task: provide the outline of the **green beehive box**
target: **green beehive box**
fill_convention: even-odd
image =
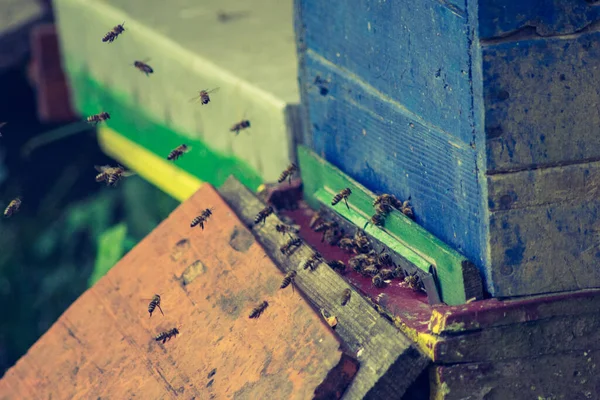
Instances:
[[[110,113],[111,119],[100,125],[99,140],[107,152],[148,179],[181,198],[192,193],[197,187],[178,192],[173,181],[193,185],[204,180],[218,186],[232,173],[254,190],[264,181],[273,181],[293,159],[293,139],[297,130],[299,94],[297,84],[297,65],[293,29],[291,0],[269,0],[253,1],[225,0],[217,2],[102,0],[55,0],[54,5],[57,18],[64,66],[68,75],[75,107],[84,116],[106,111]],[[174,164],[163,162],[169,152],[184,142],[193,149]],[[124,22],[125,31],[112,43],[102,42],[102,37],[115,26]],[[215,89],[209,104],[189,102],[201,90]],[[250,120],[252,127],[236,135],[229,129],[244,118]],[[155,71],[148,77],[133,66],[134,61],[146,61]]]

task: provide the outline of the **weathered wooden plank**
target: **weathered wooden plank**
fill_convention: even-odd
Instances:
[[[600,365],[600,351],[577,351],[552,355],[536,358],[525,358],[503,362],[472,363],[433,367],[431,371],[431,400],[440,400],[545,399],[561,400],[594,399],[600,397],[600,388],[598,380],[598,365]]]
[[[337,337],[308,303],[279,289],[283,276],[234,213],[210,185],[206,184],[176,210],[65,312],[53,326],[0,381],[0,398],[12,399],[61,398],[67,399],[130,398],[158,399],[185,398],[207,399],[215,398],[284,399],[317,397],[340,398],[358,368],[356,358],[345,353]],[[203,229],[190,228],[190,221],[208,206],[215,210]],[[164,344],[154,341],[155,334],[178,326],[180,334]],[[157,310],[148,318],[148,299],[159,292],[164,316]],[[264,299],[270,304],[259,320],[248,319],[250,311]]]
[[[392,234],[394,238],[434,266],[440,285],[441,297],[444,302],[451,305],[461,304],[472,298],[482,298],[482,287],[480,277],[472,274],[474,267],[467,259],[449,247],[417,223],[398,212],[392,212],[386,220],[385,231]],[[372,203],[375,196],[361,185],[347,176],[325,161],[321,159],[304,147],[299,146],[299,159],[303,177],[305,198],[315,208],[319,206],[320,202],[315,196],[320,189],[326,187],[332,190],[337,191],[349,186],[353,192],[349,200],[355,210],[359,210],[366,215],[373,213]],[[418,222],[419,204],[413,197]],[[370,232],[377,228],[368,227]],[[339,206],[339,212],[344,212]]]
[[[293,269],[297,270],[296,282],[299,288],[318,309],[324,308],[337,317],[339,322],[336,331],[352,351],[356,352],[361,366],[345,398],[364,398],[371,399],[401,396],[408,387],[430,362],[418,349],[415,345],[373,309],[371,305],[361,296],[353,290],[351,302],[344,306],[340,305],[340,296],[345,289],[352,289],[339,275],[325,264],[321,263],[314,272],[300,268],[304,260],[312,254],[312,250],[305,244],[289,257],[283,256],[279,249],[288,239],[276,232],[275,225],[282,222],[275,216],[270,216],[264,225],[258,225],[252,230],[255,236],[284,272]],[[230,178],[220,189],[221,194],[244,223],[252,226],[255,215],[266,206],[234,178]]]
[[[567,37],[542,38],[535,36],[514,42],[491,42],[482,47],[483,67],[483,86],[485,103],[485,130],[487,141],[487,172],[497,172],[597,160],[600,156],[600,109],[589,105],[600,103],[600,93],[594,89],[600,85],[600,70],[588,67],[600,58],[600,32],[596,30]]]
[[[429,326],[431,332],[438,335],[457,334],[464,332],[546,319],[556,317],[562,317],[580,314],[593,313],[600,309],[600,290],[594,289],[561,294],[540,296],[524,299],[507,300],[489,299],[465,305],[434,309],[432,315]]]
[[[483,39],[489,39],[495,37],[505,37],[525,29],[532,29],[537,35],[546,36],[572,34],[585,28],[599,19],[600,15],[600,7],[592,0],[572,0],[568,1],[558,0],[543,1],[533,0],[516,1],[512,0],[478,0],[479,14],[479,36]]]
[[[423,0],[416,2],[403,2],[350,0],[345,1],[296,0],[296,15],[300,20],[296,28],[301,54],[305,48],[345,71],[354,80],[361,80],[366,87],[365,91],[397,104],[408,112],[415,114],[417,119],[430,123],[437,129],[467,143],[472,140],[473,115],[472,111],[470,73],[472,58],[469,51],[471,32],[464,8],[447,1]],[[312,84],[317,76],[329,81],[329,90],[342,84],[333,74],[304,65],[306,75],[301,81],[301,90],[319,94],[320,88]],[[390,132],[381,135],[386,138],[394,138],[394,134]],[[361,91],[353,88],[357,96]],[[339,130],[346,127],[338,124]]]

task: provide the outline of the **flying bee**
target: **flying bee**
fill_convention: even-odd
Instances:
[[[214,93],[216,93],[219,89],[218,87],[210,90],[203,90],[199,91],[199,95],[191,99],[190,98],[190,102],[199,100],[201,103],[201,105],[205,105],[209,103],[210,99],[209,94]]]
[[[188,145],[184,144],[181,144],[171,151],[167,157],[168,160],[176,160],[184,154],[190,151],[191,149]]]
[[[95,165],[94,167],[99,173],[96,177],[96,182],[106,181],[108,186],[115,186],[122,178],[132,176],[136,173],[132,171],[127,171],[123,166],[119,165],[115,167],[108,165],[101,166]]]
[[[384,213],[376,212],[366,223],[363,228],[364,230],[370,224],[372,224],[376,226],[383,227],[385,224],[385,219],[387,215],[388,214]]]
[[[407,200],[402,203],[401,212],[408,217],[412,219],[414,219],[414,211],[411,205],[410,204],[410,198],[409,196],[409,200]]]
[[[268,306],[270,304],[266,301],[263,301],[263,302],[253,309],[249,315],[249,317],[250,319],[259,318],[260,316],[265,310]]]
[[[354,241],[354,249],[355,253],[368,253],[372,250],[372,246],[371,242],[366,234],[361,230],[357,230],[355,234]]]
[[[124,27],[123,26],[125,22],[123,22],[123,23],[116,26],[103,37],[102,42],[107,42],[112,43],[121,33],[125,31]]]
[[[344,306],[350,301],[351,295],[351,290],[348,288],[344,290],[342,294],[341,305]]]
[[[309,258],[304,261],[303,268],[305,269],[309,269],[309,267],[311,271],[314,271],[318,265],[323,259],[320,253],[318,252],[314,252]]]
[[[291,186],[291,180],[292,176],[298,169],[298,167],[293,163],[292,163],[282,172],[278,180],[278,183],[283,183],[287,178],[289,183]]]
[[[369,276],[373,277],[379,273],[379,271],[377,267],[373,265],[367,265],[363,270],[363,275],[365,276]]]
[[[204,229],[204,225],[207,221],[210,216],[211,216],[214,209],[212,208],[207,208],[198,216],[194,218],[191,222],[190,227],[194,227],[198,225],[200,226],[202,230]]]
[[[346,237],[339,240],[338,245],[341,249],[348,252],[352,252],[353,251],[355,247],[354,240],[351,238]]]
[[[145,63],[150,60],[148,59],[147,59],[143,61],[134,61],[133,66],[139,70],[140,71],[146,74],[146,76],[154,72],[152,68],[152,67]]]
[[[291,239],[282,246],[280,248],[281,253],[286,256],[290,256],[294,252],[302,245],[302,239],[301,239],[297,237]]]
[[[343,261],[337,260],[332,260],[327,262],[327,264],[333,269],[338,271],[342,273],[345,271],[346,267],[346,266]]]
[[[236,137],[242,129],[243,130],[248,128],[252,125],[251,124],[249,120],[243,120],[235,124],[230,128],[230,132],[235,132]]]
[[[345,188],[333,197],[331,204],[333,207],[341,201],[344,200],[345,203],[349,211],[349,208],[350,210],[347,200],[348,198],[352,193],[350,188]]]
[[[383,276],[379,273],[372,277],[372,285],[378,288],[381,288],[385,286],[385,284]]]
[[[274,212],[274,210],[272,206],[267,206],[257,214],[254,220],[254,224],[258,224],[262,221],[263,225],[266,223],[266,218]]]
[[[148,306],[149,317],[150,316],[151,317],[155,309],[158,307],[158,308],[163,316],[164,316],[164,314],[160,305],[161,301],[161,296],[157,294],[155,294],[152,298]]]
[[[292,284],[292,288],[293,290],[293,285],[295,277],[296,277],[297,273],[296,271],[292,270],[293,271],[289,271],[285,276],[280,286],[280,289],[283,289]]]
[[[4,211],[4,217],[10,217],[19,211],[20,207],[21,207],[22,201],[20,197],[17,197],[10,202]]]
[[[7,122],[0,122],[0,128],[1,128],[7,124]],[[0,131],[0,137],[2,137],[2,133]]]
[[[425,291],[424,286],[421,279],[420,278],[417,274],[417,271],[416,271],[406,276],[405,275],[404,281],[403,283],[409,288],[415,291]]]
[[[168,331],[162,332],[155,337],[156,342],[157,341],[162,341],[163,345],[168,339],[169,341],[172,337],[176,337],[176,335],[180,334],[178,328],[174,328]]]
[[[107,120],[110,119],[110,114],[106,112],[101,112],[101,113],[89,116],[86,120],[89,123],[93,123],[95,126],[99,123]]]
[[[276,231],[286,235],[286,233],[292,237],[292,233],[295,234],[299,233],[300,229],[301,228],[297,225],[296,225],[276,224]]]

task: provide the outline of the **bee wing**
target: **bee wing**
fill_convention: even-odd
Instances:
[[[105,172],[111,168],[109,165],[100,166],[96,165],[94,165],[94,168],[99,172]]]
[[[199,94],[198,96],[194,96],[196,97],[190,99],[189,102],[198,102],[201,98],[201,97]]]
[[[122,174],[123,177],[127,177],[131,176],[136,175],[136,172],[130,171],[124,171]]]
[[[207,94],[214,93],[218,92],[220,89],[220,87],[219,87],[206,91]]]

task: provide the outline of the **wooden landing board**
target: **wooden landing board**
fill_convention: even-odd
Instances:
[[[362,366],[345,396],[352,399],[368,399],[399,398],[430,362],[407,337],[397,330],[373,308],[371,304],[352,288],[339,274],[322,262],[314,271],[302,269],[303,262],[314,252],[306,243],[289,257],[282,256],[279,248],[289,239],[275,231],[275,225],[282,222],[277,216],[269,216],[264,224],[253,228],[253,233],[283,271],[297,270],[296,282],[299,288],[318,309],[323,308],[336,316],[339,322],[335,330],[357,356]],[[218,190],[244,223],[251,225],[257,213],[266,206],[262,202],[234,178],[230,178]],[[342,292],[346,289],[352,289],[351,299],[344,307],[340,304]]]
[[[176,210],[65,312],[53,326],[0,381],[0,399],[62,398],[67,399],[110,398],[115,399],[146,398],[224,399],[233,398],[267,399],[339,398],[357,371],[357,361],[342,351],[336,336],[313,309],[289,288],[279,291],[283,275],[265,255],[250,233],[210,185],[206,184]],[[190,227],[190,221],[207,207],[214,207],[214,213],[203,229]],[[161,294],[164,317],[157,309],[149,319],[146,299],[155,293]],[[153,341],[154,335],[177,326],[182,333],[164,344]],[[251,309],[266,299],[270,305],[259,319],[248,319]]]

